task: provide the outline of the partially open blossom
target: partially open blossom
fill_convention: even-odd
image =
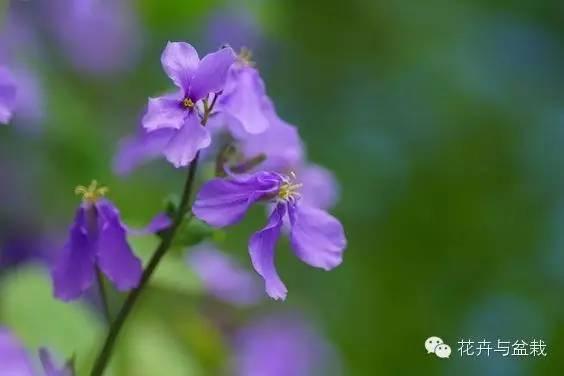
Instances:
[[[216,52],[208,54],[200,60],[197,52],[190,44],[182,42],[169,42],[164,51],[161,58],[163,68],[169,77],[178,88],[177,92],[159,97],[149,99],[147,111],[142,121],[143,126],[147,131],[151,132],[161,129],[172,129],[172,135],[163,150],[164,155],[176,167],[186,166],[194,159],[198,151],[209,146],[211,142],[209,131],[201,124],[198,112],[198,102],[205,98],[210,94],[223,90],[228,70],[234,61],[235,56],[231,48],[223,48]]]
[[[218,299],[236,305],[247,305],[257,303],[261,298],[260,283],[255,276],[237,264],[234,260],[211,244],[207,243],[203,243],[191,248],[187,258],[189,266],[194,270],[201,280],[206,291]]]
[[[299,191],[301,184],[295,183],[292,178],[275,172],[260,171],[255,173],[242,175],[232,175],[225,179],[213,179],[204,184],[197,196],[193,208],[193,213],[200,219],[215,227],[223,227],[232,225],[242,220],[250,207],[260,201],[274,203],[267,225],[252,236],[249,242],[249,252],[253,266],[265,281],[267,295],[275,299],[285,299],[287,290],[277,273],[274,262],[276,244],[281,232],[284,218],[289,219],[290,229],[289,234],[291,245],[296,256],[304,262],[314,267],[330,270],[342,263],[342,254],[346,246],[346,238],[341,223],[327,212],[300,201]]]
[[[0,123],[7,124],[11,120],[16,106],[17,90],[16,82],[13,73],[4,66],[0,66]]]
[[[33,361],[19,340],[6,328],[0,326],[0,374],[4,376],[37,376],[33,366]],[[39,355],[43,368],[43,375],[48,376],[72,376],[72,371],[69,366],[60,367],[55,364],[49,351],[45,349],[41,349]]]
[[[341,369],[338,354],[323,336],[318,333],[308,322],[297,315],[275,315],[264,317],[252,322],[237,333],[233,341],[234,363],[235,374],[241,376],[291,376],[334,375],[341,375]]]
[[[69,238],[52,272],[55,297],[65,301],[76,299],[93,284],[97,267],[121,292],[137,287],[142,273],[142,263],[134,254],[127,240],[127,229],[121,220],[119,212],[112,202],[103,197],[107,190],[104,186],[100,188],[94,180],[89,187],[77,187],[77,193],[83,194],[83,201],[76,213],[75,218],[70,230]],[[156,232],[169,224],[159,220],[152,223]]]
[[[248,59],[247,53],[244,49],[243,55],[238,58],[238,61],[233,64],[229,72],[223,93],[219,99],[218,106],[218,111],[223,113],[224,119],[234,134],[258,134],[264,132],[270,125],[271,119],[272,105],[266,94],[264,83],[261,78],[258,71]]]

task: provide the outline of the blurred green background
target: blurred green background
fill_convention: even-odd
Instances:
[[[31,130],[17,125],[0,127],[0,235],[4,240],[16,234],[49,240],[52,252],[60,247],[78,201],[72,189],[95,178],[111,188],[111,195],[127,223],[141,225],[161,209],[165,196],[179,192],[185,174],[161,160],[141,168],[125,179],[114,176],[110,165],[121,138],[136,131],[147,97],[170,88],[158,57],[167,40],[185,40],[195,45],[202,54],[218,47],[209,37],[215,15],[251,20],[250,46],[280,116],[298,127],[311,159],[335,172],[343,193],[334,214],[343,221],[349,242],[343,265],[329,273],[314,270],[296,260],[284,241],[278,251],[277,265],[289,291],[287,302],[266,302],[258,311],[301,310],[339,351],[345,375],[560,375],[564,366],[564,258],[564,158],[564,4],[560,1],[446,1],[304,1],[290,0],[238,1],[141,0],[130,4],[140,26],[131,39],[135,55],[120,71],[102,75],[84,73],[71,66],[55,42],[45,35],[44,10],[33,1],[13,1],[9,8],[16,8],[38,35],[40,43],[23,54],[41,82],[45,112],[42,123]],[[143,299],[132,324],[124,334],[114,366],[116,375],[219,374],[229,351],[200,307],[204,297],[190,271],[169,272]],[[36,266],[4,269],[0,281],[0,322],[15,328],[30,347],[46,343],[65,353],[76,346],[89,353],[103,322],[71,306],[50,302],[48,280]],[[494,341],[538,338],[547,342],[547,358],[460,357],[455,348],[461,338]],[[247,237],[265,221],[259,208],[249,220],[223,236],[222,243],[247,268],[251,268],[246,252]],[[425,353],[424,340],[434,334],[453,347],[453,355],[447,361]],[[153,239],[136,239],[138,253],[150,251]],[[224,307],[236,319],[249,313]]]

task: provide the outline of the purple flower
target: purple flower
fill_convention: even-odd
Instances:
[[[33,376],[37,375],[32,366],[33,363],[20,341],[6,328],[0,327],[0,369],[2,376]],[[50,353],[45,349],[40,349],[39,354],[41,362],[43,366],[45,376],[72,376],[72,371],[69,365],[62,368],[56,366]]]
[[[188,255],[188,263],[200,278],[206,290],[215,297],[226,302],[237,305],[248,305],[257,303],[261,296],[261,292],[256,277],[239,266],[235,261],[212,245],[207,243],[204,243],[197,246],[193,247]]]
[[[297,184],[290,178],[279,173],[262,171],[255,173],[237,176],[233,175],[225,179],[213,179],[204,184],[197,197],[193,207],[194,214],[202,220],[215,227],[225,227],[241,221],[250,207],[255,203],[261,201],[269,201],[275,204],[266,226],[251,237],[249,243],[249,252],[253,266],[265,281],[267,295],[275,299],[285,299],[287,290],[277,273],[274,263],[275,246],[280,235],[284,218],[288,217],[290,229],[289,234],[290,242],[296,256],[304,262],[314,267],[330,270],[342,263],[342,254],[346,246],[346,239],[342,225],[338,220],[326,212],[300,201],[299,189],[302,184]]]
[[[208,147],[212,141],[208,130],[200,124],[198,113],[198,102],[206,97],[211,93],[217,93],[223,89],[228,71],[234,61],[235,56],[231,48],[224,48],[209,54],[200,60],[197,52],[190,44],[182,42],[169,42],[166,47],[161,57],[163,68],[169,77],[180,90],[174,93],[155,98],[149,98],[148,109],[142,121],[143,127],[150,132],[160,129],[173,129],[173,134],[162,151],[167,159],[177,167],[186,166],[192,161],[199,150]]]
[[[225,120],[234,134],[258,134],[263,132],[270,126],[271,120],[272,105],[266,94],[264,83],[259,74],[258,70],[253,67],[250,62],[245,59],[251,58],[243,56],[232,66],[229,72],[223,93],[219,99],[218,104],[218,111],[223,112]]]
[[[60,43],[63,50],[75,68],[81,71],[93,74],[108,74],[127,68],[139,46],[140,36],[140,31],[129,1],[101,0],[53,0],[48,2],[54,34]]]
[[[278,315],[263,318],[242,329],[236,334],[233,345],[234,357],[234,367],[238,376],[290,376],[333,375],[340,374],[340,363],[336,352],[331,345],[304,320],[295,315]]]
[[[94,283],[96,268],[103,272],[115,285],[121,291],[130,290],[138,285],[142,272],[142,263],[133,253],[127,241],[127,229],[121,220],[118,209],[108,200],[102,198],[107,191],[106,187],[98,187],[95,180],[89,187],[78,187],[76,191],[83,195],[84,199],[76,213],[74,222],[71,227],[68,241],[53,269],[52,274],[55,297],[65,301],[76,299]]]
[[[16,106],[17,90],[16,81],[14,76],[11,71],[6,68],[7,67],[0,66],[0,123],[7,124],[11,119]]]

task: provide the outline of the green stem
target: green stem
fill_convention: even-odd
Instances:
[[[107,296],[104,285],[104,280],[102,275],[99,269],[97,267],[96,269],[96,275],[99,292],[100,299],[102,304],[102,308],[104,316],[108,325],[111,325],[112,321]]]
[[[198,162],[199,152],[190,165],[181,200],[172,224],[169,228],[163,235],[162,240],[149,262],[143,273],[138,287],[130,292],[125,301],[115,320],[110,327],[109,331],[104,344],[91,372],[91,376],[101,376],[103,373],[112,354],[115,343],[122,328],[137,300],[140,294],[144,289],[162,258],[170,247],[172,243],[174,236],[179,226],[187,213]]]

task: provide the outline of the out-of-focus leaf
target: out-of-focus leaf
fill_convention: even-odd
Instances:
[[[165,375],[169,376],[202,375],[202,371],[191,355],[189,349],[167,332],[166,328],[155,320],[146,318],[143,320],[137,320],[132,322],[132,327],[127,332],[127,336],[123,343],[128,360],[127,367],[129,375],[144,376]]]
[[[69,358],[76,353],[77,369],[82,369],[89,364],[100,340],[104,333],[103,324],[87,306],[81,302],[63,303],[53,298],[51,288],[51,282],[45,270],[36,266],[30,266],[13,271],[3,278],[0,284],[0,295],[2,299],[0,306],[0,323],[9,328],[24,342],[25,346],[34,352],[40,347],[47,347],[63,360]]]
[[[217,374],[224,364],[229,355],[227,345],[224,340],[222,331],[216,319],[208,314],[207,315],[204,310],[204,314],[195,314],[190,316],[190,320],[181,321],[176,319],[178,332],[183,341],[190,344],[190,347],[201,363],[212,374]]]

